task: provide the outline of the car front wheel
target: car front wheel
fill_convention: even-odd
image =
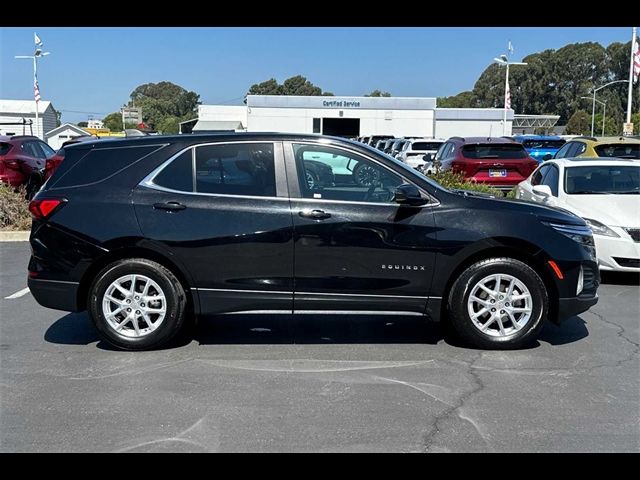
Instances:
[[[142,258],[120,260],[108,266],[98,274],[90,290],[89,303],[89,312],[96,327],[104,339],[115,346],[127,350],[145,350],[159,347],[167,343],[180,331],[186,316],[186,297],[183,287],[173,273],[158,263]]]
[[[536,339],[543,326],[549,307],[548,295],[542,279],[533,269],[521,261],[510,258],[492,258],[477,262],[466,269],[454,283],[449,293],[448,304],[449,321],[461,338],[473,346],[485,349],[515,349],[525,347]]]

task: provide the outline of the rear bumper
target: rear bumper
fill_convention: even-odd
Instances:
[[[557,320],[561,321],[584,312],[594,305],[598,302],[598,295],[584,297],[562,298],[558,300],[558,316]]]
[[[78,305],[77,298],[79,283],[73,282],[28,278],[27,284],[33,296],[39,304],[45,307],[59,310],[75,312],[79,310]]]

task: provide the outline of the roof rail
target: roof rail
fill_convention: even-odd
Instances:
[[[588,136],[580,136],[575,138],[572,140],[583,139],[584,139],[592,141],[597,141],[597,139],[596,137]]]
[[[462,142],[465,142],[465,139],[462,137],[456,136],[451,137],[449,138],[451,139],[454,140],[452,139],[458,140]]]

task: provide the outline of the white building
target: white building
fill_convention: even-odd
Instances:
[[[58,150],[65,141],[82,136],[88,136],[87,132],[81,128],[69,123],[66,123],[46,133],[44,139],[54,150]]]
[[[100,129],[104,128],[104,124],[102,120],[93,119],[89,119],[87,123],[87,128]]]
[[[55,128],[57,123],[56,114],[50,101],[42,101],[38,102],[39,118],[37,125],[35,119],[36,104],[34,100],[0,100],[0,135],[35,135],[42,139],[44,138],[44,132],[47,132]]]
[[[503,136],[503,109],[438,109],[435,97],[361,97],[248,95],[246,106],[200,105],[198,111],[198,120],[192,131],[238,130],[301,133],[317,133],[350,137],[374,135],[418,136],[447,138],[451,136]],[[507,110],[506,134],[510,136],[513,119],[513,110]]]

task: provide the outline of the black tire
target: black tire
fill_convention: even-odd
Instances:
[[[462,340],[474,347],[484,349],[517,349],[525,347],[534,342],[543,326],[549,310],[549,300],[547,290],[540,276],[531,267],[520,261],[512,258],[502,257],[483,260],[472,265],[465,270],[454,283],[449,293],[447,305],[448,320],[453,328]],[[532,296],[531,315],[527,323],[515,332],[505,336],[494,336],[481,332],[479,328],[474,325],[468,311],[468,300],[474,286],[484,278],[493,274],[505,274],[513,276],[524,284]]]
[[[185,292],[181,284],[172,272],[160,264],[144,258],[132,258],[117,261],[107,266],[97,275],[90,289],[88,302],[90,315],[101,336],[109,343],[121,349],[128,350],[145,350],[157,348],[167,343],[177,335],[185,323],[187,301]],[[144,275],[158,284],[165,296],[166,302],[166,311],[164,319],[155,330],[142,337],[129,337],[118,333],[108,323],[103,312],[102,301],[108,287],[116,280],[121,277],[130,274]]]

